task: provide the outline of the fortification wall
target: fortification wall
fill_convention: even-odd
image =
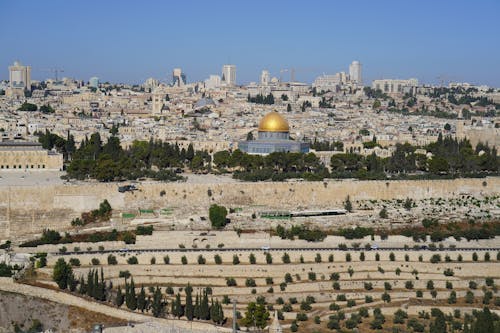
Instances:
[[[106,198],[116,212],[135,212],[139,209],[158,209],[175,206],[174,218],[184,218],[188,215],[206,211],[213,202],[232,207],[246,207],[253,206],[262,209],[290,210],[340,207],[348,194],[352,200],[388,199],[403,199],[407,197],[418,199],[433,197],[453,197],[462,194],[476,195],[498,193],[500,188],[500,177],[491,177],[484,179],[467,179],[420,181],[357,181],[351,180],[319,182],[275,182],[206,184],[180,183],[143,183],[138,185],[139,191],[119,193],[117,184],[93,183],[76,185],[12,186],[0,187],[0,239],[9,239],[32,233],[39,233],[45,228],[53,228],[62,229],[69,226],[72,219],[79,216],[83,212],[95,209]]]

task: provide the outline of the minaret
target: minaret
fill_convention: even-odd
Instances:
[[[278,313],[276,309],[275,311],[273,321],[271,325],[269,327],[269,333],[283,333],[283,330],[279,322],[278,317]]]

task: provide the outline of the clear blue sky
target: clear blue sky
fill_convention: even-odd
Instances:
[[[436,76],[445,75],[454,80],[500,87],[500,0],[421,0],[417,1],[395,0],[326,1],[258,0],[141,1],[113,0],[60,0],[38,1],[0,0],[0,79],[8,79],[8,65],[17,59],[32,66],[32,78],[42,79],[53,75],[40,70],[57,66],[64,68],[66,76],[87,80],[94,75],[105,81],[138,83],[151,76],[169,81],[172,68],[181,66],[190,81],[206,79],[209,74],[219,74],[224,63],[237,64],[237,83],[257,81],[262,69],[269,69],[272,75],[279,76],[280,68],[296,67],[296,78],[310,83],[317,74],[347,71],[351,60],[362,61],[365,83],[377,78],[404,78],[415,77],[424,82],[436,82]]]

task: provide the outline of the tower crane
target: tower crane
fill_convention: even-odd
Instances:
[[[54,68],[46,69],[41,70],[43,71],[50,72],[54,73],[55,81],[56,83],[58,80],[58,74],[64,72],[64,69],[55,67]]]

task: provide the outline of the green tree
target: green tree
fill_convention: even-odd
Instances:
[[[254,302],[250,302],[247,307],[247,311],[245,312],[245,316],[242,320],[243,325],[244,325],[248,328],[253,327],[263,329],[267,325],[267,321],[270,315],[264,304],[258,304]]]
[[[153,299],[151,307],[152,311],[154,317],[159,317],[163,314],[165,305],[163,301],[162,300],[162,296],[160,288],[157,286],[153,295]]]
[[[73,276],[71,265],[67,264],[63,258],[59,258],[56,263],[53,270],[53,276],[52,274],[53,279],[57,284],[60,289],[67,289],[68,285],[68,282]]]
[[[210,206],[209,211],[209,218],[213,227],[216,229],[222,229],[226,224],[226,217],[228,213],[227,209],[223,206],[220,206],[216,204],[214,204]]]
[[[348,195],[346,198],[345,202],[344,203],[344,209],[349,212],[352,212],[352,204],[350,200],[350,196]]]

